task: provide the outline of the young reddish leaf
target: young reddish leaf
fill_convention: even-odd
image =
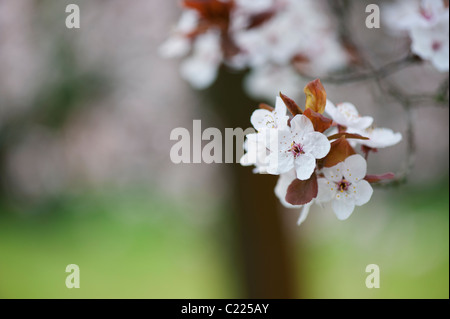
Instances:
[[[324,113],[325,109],[326,102],[327,96],[325,89],[319,79],[310,82],[306,85],[304,89],[304,93],[306,94],[306,98],[305,109],[311,109],[316,112],[322,114]]]
[[[349,133],[343,132],[345,133],[338,133],[328,137],[328,138],[330,141],[333,140],[338,139],[343,136],[344,137],[347,139],[351,138],[352,139],[369,140],[369,138],[365,137],[362,136],[358,134]]]
[[[299,72],[300,74],[304,74],[308,72],[308,70],[307,69],[311,62],[310,58],[307,56],[303,54],[297,54],[291,59],[291,63],[295,70]]]
[[[296,179],[292,182],[288,188],[287,193],[285,198],[287,202],[293,205],[302,205],[306,204],[310,202],[317,197],[318,191],[317,175],[314,172],[310,178],[310,179],[302,181],[303,180]]]
[[[218,0],[183,0],[183,5],[187,8],[191,9],[196,10],[202,19],[200,29],[204,30],[212,26],[219,27],[223,32],[227,30],[230,24],[230,20],[231,12],[235,5],[234,1],[229,1],[225,2]]]
[[[201,17],[209,20],[212,19],[222,18],[226,17],[228,20],[230,15],[231,10],[233,9],[235,5],[234,1],[228,1],[226,2],[218,0],[183,0],[182,4],[187,8],[195,10],[199,13]]]
[[[240,49],[228,32],[229,31],[224,31],[222,32],[221,41],[221,45],[223,53],[226,58],[230,58],[237,55],[240,51]]]
[[[275,15],[276,11],[274,10],[267,10],[267,11],[254,15],[249,18],[249,23],[247,27],[247,29],[250,29],[261,26],[262,25],[268,21]]]
[[[338,132],[341,133],[346,133],[347,129],[347,127],[345,126],[340,125],[336,123],[337,124]]]
[[[380,175],[366,175],[366,177],[364,179],[370,183],[376,183],[384,180],[393,179],[395,178],[395,174],[390,172]]]
[[[310,107],[308,110],[307,108],[303,114],[308,117],[311,121],[314,127],[314,130],[322,133],[330,127],[332,126],[333,122],[334,121],[330,119],[317,112],[313,111]]]
[[[310,58],[307,56],[301,53],[300,53],[296,55],[292,58],[292,63],[296,64],[297,63],[301,64],[306,63],[307,63],[311,62]]]
[[[364,154],[366,161],[368,157],[370,152],[378,153],[378,149],[376,148],[372,148],[365,145],[363,145],[362,144],[361,149]]]
[[[296,103],[296,102],[280,92],[280,96],[286,106],[293,116],[295,116],[299,114],[303,114],[302,110],[301,109]]]
[[[344,136],[342,136],[335,141],[331,143],[331,147],[330,151],[326,157],[321,161],[321,165],[325,167],[332,167],[343,161],[348,157],[357,153],[349,143]]]
[[[259,106],[260,109],[269,110],[267,111],[273,112],[274,110],[274,108],[273,107],[269,105],[264,103],[260,103]]]

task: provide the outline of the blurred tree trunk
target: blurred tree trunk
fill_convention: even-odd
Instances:
[[[281,215],[279,211],[280,205],[274,193],[274,188],[277,180],[277,176],[253,174],[251,167],[243,167],[238,163],[227,165],[227,172],[232,184],[232,206],[234,210],[237,232],[239,237],[235,242],[239,244],[237,248],[240,258],[247,298],[294,298],[298,296],[296,289],[297,283],[293,263],[295,254],[288,240],[288,236],[283,228]],[[207,92],[209,102],[219,115],[224,127],[245,129],[251,127],[250,118],[252,112],[258,107],[258,102],[249,99],[243,91],[242,80],[243,74],[231,74],[223,69],[216,82]]]

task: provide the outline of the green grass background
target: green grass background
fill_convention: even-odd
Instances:
[[[195,223],[189,216],[197,212],[167,198],[144,192],[128,191],[64,196],[31,205],[17,204],[2,204],[0,210],[0,298],[238,298],[244,296],[233,250],[233,232],[226,209],[219,207],[214,214],[219,217],[207,223]],[[405,187],[380,192],[374,202],[362,208],[345,222],[339,222],[330,214],[314,211],[304,225],[294,231],[298,273],[301,297],[314,298],[449,298],[449,213],[448,180],[428,187]],[[364,283],[367,275],[364,270],[368,263],[379,264],[381,272],[381,289],[367,289]],[[65,266],[72,263],[80,265],[81,289],[67,289],[65,285]]]

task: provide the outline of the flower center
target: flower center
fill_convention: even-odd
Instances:
[[[336,182],[337,186],[341,193],[348,190],[348,189],[351,184],[351,183],[346,180],[345,179],[344,177],[340,182]]]
[[[443,45],[439,42],[438,41],[434,41],[432,44],[432,50],[435,51],[435,52],[440,50],[442,46]]]
[[[271,113],[270,115],[266,115],[265,118],[266,124],[265,122],[266,126],[266,127],[271,128],[276,128],[275,122],[275,118],[274,118]]]
[[[349,120],[353,121],[358,119],[360,116],[356,109],[355,109],[347,104],[339,104],[337,107],[338,111],[343,115]]]
[[[429,8],[427,8],[421,7],[420,9],[420,13],[424,19],[427,19],[425,20],[430,21],[433,17],[433,15]]]
[[[294,141],[291,145],[290,151],[294,156],[296,158],[300,155],[305,153],[303,149],[303,147],[300,143],[296,143]]]

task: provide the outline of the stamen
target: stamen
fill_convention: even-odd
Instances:
[[[351,184],[352,183],[348,182],[345,178],[341,178],[343,179],[339,182],[336,182],[336,186],[337,184],[338,189],[341,193],[348,190],[348,189]]]
[[[295,141],[291,144],[291,147],[289,151],[293,154],[296,159],[299,155],[305,154],[305,153],[301,144],[297,143],[296,144]]]

